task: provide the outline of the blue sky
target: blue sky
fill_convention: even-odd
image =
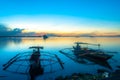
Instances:
[[[76,30],[83,29],[81,27],[81,23],[85,23],[83,24],[82,25],[85,27],[89,29],[92,25],[92,28],[96,28],[96,30],[94,29],[90,32],[94,31],[98,31],[100,29],[97,27],[101,27],[100,31],[101,30],[104,29],[108,30],[109,29],[113,30],[113,29],[118,31],[119,29],[120,31],[120,0],[0,0],[0,20],[1,22],[11,26],[17,27],[21,27],[19,25],[26,21],[23,20],[26,20],[27,22],[26,24],[28,24],[31,18],[31,22],[37,21],[40,16],[44,15],[46,20],[46,15],[50,17],[47,23],[46,21],[46,24],[48,24],[53,17],[54,21],[56,21],[56,18],[59,18],[58,22],[56,22],[52,25],[54,25],[59,22],[59,26],[61,24],[65,24],[64,26],[68,24],[73,21],[76,26],[77,24]],[[62,22],[62,21],[66,20],[66,24]],[[23,25],[22,25],[21,28],[25,28],[24,25]],[[18,20],[18,22],[21,22],[21,23],[17,24],[17,20]],[[49,28],[49,25],[48,27],[45,28]],[[59,27],[58,26],[58,31],[59,29]],[[32,21],[33,18],[34,21]],[[70,30],[67,28],[66,28],[66,29]],[[17,19],[16,21],[15,18]],[[71,20],[70,22],[68,21]],[[101,26],[98,25],[100,24]],[[75,27],[74,25],[73,28]],[[41,19],[40,21],[42,21]],[[44,26],[46,26],[45,24]],[[68,26],[70,26],[69,24]],[[71,26],[70,28],[72,28]],[[53,29],[55,29],[54,27]],[[60,30],[62,30],[61,28]],[[43,16],[42,18],[43,19]],[[81,21],[83,22],[80,22]],[[12,25],[13,24],[15,25]],[[43,27],[43,24],[42,25]],[[25,25],[26,26],[28,25]]]

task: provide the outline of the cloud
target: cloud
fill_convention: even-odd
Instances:
[[[0,36],[13,36],[22,35],[22,31],[25,29],[14,28],[14,29],[9,28],[2,24],[0,24]]]
[[[7,30],[11,29],[2,24],[0,24],[0,31],[9,31]]]

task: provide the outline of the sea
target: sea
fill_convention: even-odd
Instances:
[[[41,46],[43,47],[42,51],[50,53],[48,56],[52,54],[53,55],[57,55],[59,58],[63,63],[64,69],[62,69],[58,62],[56,62],[57,66],[53,64],[48,65],[46,65],[51,67],[45,68],[50,70],[45,70],[49,72],[46,72],[42,75],[38,75],[40,76],[36,77],[36,80],[55,80],[56,77],[61,76],[68,76],[73,74],[74,73],[82,73],[97,74],[97,70],[100,69],[105,69],[112,72],[118,69],[118,66],[120,66],[120,37],[50,37],[45,40],[41,37],[1,37],[0,40],[0,80],[30,80],[30,76],[28,72],[28,74],[18,74],[20,73],[16,71],[20,68],[19,66],[21,65],[15,66],[13,66],[14,63],[13,63],[6,69],[9,69],[9,71],[5,70],[3,70],[4,66],[3,65],[5,64],[12,58],[19,53],[30,52],[28,51],[32,52],[32,50],[28,48],[32,46]],[[113,55],[113,57],[112,58],[108,60],[109,65],[113,68],[111,69],[107,68],[98,64],[91,62],[91,64],[86,64],[78,63],[72,60],[68,57],[61,53],[59,51],[65,48],[71,48],[76,45],[74,43],[77,42],[82,42],[94,44],[101,44],[100,49],[105,51],[109,53],[106,54]],[[99,48],[97,46],[89,45],[86,46],[95,49]],[[48,63],[50,62],[48,59]],[[15,70],[16,68],[17,66],[17,70]],[[21,69],[25,69],[27,68],[23,68]],[[52,62],[52,57],[51,60]],[[26,62],[25,64],[27,64]],[[24,66],[24,63],[23,64]]]

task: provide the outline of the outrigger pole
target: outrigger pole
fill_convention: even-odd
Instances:
[[[18,59],[17,56],[21,54],[20,53],[18,54],[11,59],[5,64],[2,66],[4,66],[3,70],[5,70],[13,63]]]
[[[62,69],[64,69],[63,63],[64,64],[56,54],[55,55],[55,56],[57,59]]]
[[[94,44],[81,42],[76,42],[74,43],[79,45],[80,44],[91,45],[98,46],[98,48],[99,50],[101,45],[99,44]]]

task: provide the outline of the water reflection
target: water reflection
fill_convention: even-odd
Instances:
[[[11,38],[5,37],[7,38],[0,38],[0,49],[5,48],[9,45],[11,46],[12,43],[16,44],[20,44],[22,40],[22,38]]]
[[[95,38],[97,37],[92,38],[82,37],[77,38],[73,37],[51,37],[45,40],[45,41],[41,38],[0,38],[0,53],[1,51],[0,58],[0,67],[1,65],[0,74],[6,73],[7,72],[2,71],[2,65],[12,57],[18,53],[21,52],[25,51],[31,46],[41,46],[41,45],[45,47],[45,49],[44,50],[49,52],[57,54],[60,58],[61,59],[65,62],[65,70],[56,72],[57,73],[49,74],[50,75],[46,74],[45,75],[38,77],[41,79],[45,79],[47,78],[49,80],[48,78],[52,78],[61,75],[69,75],[75,72],[75,73],[77,72],[84,73],[88,73],[95,74],[97,70],[101,68],[105,69],[107,69],[103,67],[98,65],[89,65],[79,64],[74,62],[66,57],[60,53],[59,54],[59,50],[64,48],[73,46],[73,43],[78,41],[80,42],[97,43],[101,44],[102,46],[101,48],[107,51],[115,51],[119,52],[120,50],[120,38],[107,38],[103,37]],[[115,53],[112,59],[114,60],[110,60],[107,62],[109,62],[113,69],[113,71],[117,69],[116,66],[119,66],[120,63],[119,59],[120,54],[118,52],[116,55]],[[19,75],[15,74],[8,73],[6,74],[8,75],[12,75],[12,76],[9,76],[8,80],[10,79],[14,79],[14,76],[18,76]],[[18,78],[16,77],[15,79],[21,80],[21,77],[23,77],[24,76],[20,76]],[[95,48],[97,47],[93,47],[91,48]],[[24,78],[23,79],[25,79],[25,75]],[[72,66],[72,71],[71,69]],[[6,56],[7,54],[7,58]],[[4,78],[3,80],[5,80]]]
[[[110,38],[112,37],[108,38],[104,38],[106,37],[98,38],[100,37],[96,38],[91,38],[87,37],[89,38],[83,37],[76,38],[74,37],[51,37],[45,41],[41,38],[37,37],[39,38],[22,38],[19,37],[15,38],[0,38],[0,44],[1,42],[0,48],[6,47],[7,46],[11,46],[12,44],[21,45],[19,44],[32,45],[40,45],[41,44],[42,45],[53,46],[57,47],[55,46],[64,46],[68,45],[66,46],[73,45],[73,42],[77,42],[77,41],[81,42],[96,43],[101,43],[99,44],[104,45],[103,48],[104,46],[107,47],[105,46],[109,47],[107,46],[111,47],[108,45],[114,45],[112,46],[116,45],[114,46],[119,46],[120,42],[120,40],[119,42],[120,38]]]

